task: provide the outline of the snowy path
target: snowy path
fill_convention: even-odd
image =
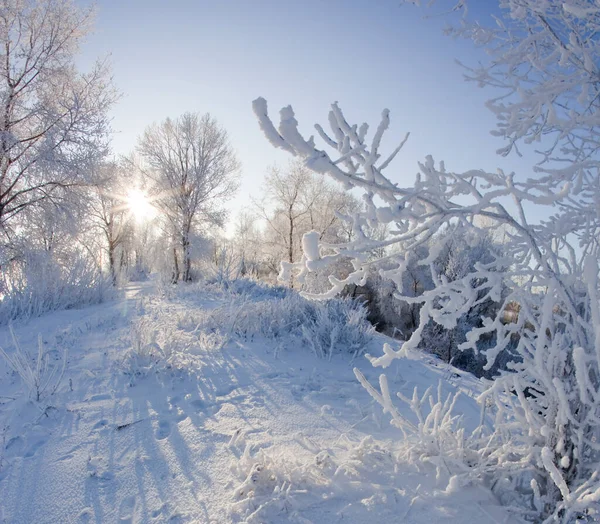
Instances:
[[[152,294],[148,285],[129,289],[125,300],[78,311],[57,312],[19,327],[17,332],[25,347],[31,347],[39,330],[48,344],[69,345],[69,366],[62,390],[54,396],[45,412],[18,396],[19,379],[0,368],[0,521],[21,523],[80,522],[309,522],[399,522],[414,523],[453,522],[514,522],[483,488],[469,487],[458,493],[445,493],[447,479],[436,480],[432,465],[402,463],[394,458],[394,441],[399,435],[354,378],[348,357],[340,355],[328,362],[315,359],[306,347],[278,350],[265,341],[231,342],[220,350],[193,349],[186,369],[173,368],[138,378],[124,373],[123,358],[131,344],[130,322],[140,315],[157,316],[163,326],[190,305],[153,299],[150,309],[135,306],[140,297]],[[418,361],[408,361],[391,374],[393,385],[409,393],[415,384],[433,384],[447,373]],[[362,358],[357,363],[369,378],[377,375]],[[214,307],[219,301],[206,296],[203,307]],[[6,346],[6,329],[0,330],[0,345]],[[465,397],[464,410],[476,410],[471,401]],[[186,331],[173,320],[173,334]],[[248,496],[250,483],[255,497]]]

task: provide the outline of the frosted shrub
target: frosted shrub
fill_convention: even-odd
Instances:
[[[316,499],[314,492],[319,488],[325,487],[331,482],[323,476],[320,468],[313,463],[305,463],[286,456],[261,449],[254,454],[251,453],[251,446],[247,445],[240,459],[232,463],[231,471],[241,480],[234,491],[229,511],[234,522],[241,521],[248,523],[270,522],[284,514],[289,521],[302,522],[301,511],[305,499]]]
[[[131,347],[124,356],[122,364],[125,374],[130,375],[132,378],[136,376],[145,376],[154,371],[158,370],[167,365],[167,354],[160,345],[156,342],[157,334],[157,327],[153,321],[142,317],[131,324],[130,329],[130,335]]]
[[[414,388],[412,397],[407,397],[398,392],[395,396],[410,409],[398,411],[395,400],[391,396],[386,376],[382,374],[379,378],[379,389],[375,388],[358,369],[354,369],[355,375],[371,396],[391,418],[392,425],[400,429],[404,437],[403,456],[409,463],[418,460],[432,463],[436,468],[438,477],[443,476],[463,485],[494,475],[502,468],[502,455],[498,454],[499,435],[482,425],[469,432],[464,427],[462,417],[455,413],[455,405],[460,396],[461,391],[451,392],[444,395],[441,380],[435,393],[432,386],[422,393]],[[481,416],[483,421],[487,404],[483,403]]]
[[[247,278],[241,278],[229,281],[224,285],[224,289],[233,294],[251,297],[255,299],[284,298],[290,294],[295,293],[287,287],[268,285],[260,281]]]
[[[41,334],[38,337],[37,356],[33,357],[20,345],[11,325],[9,329],[13,341],[14,351],[9,352],[0,347],[0,354],[12,370],[18,374],[27,389],[30,398],[39,402],[43,396],[50,396],[54,394],[62,381],[67,362],[67,351],[66,346],[60,359],[52,359],[49,351],[45,349]]]
[[[366,320],[366,312],[364,308],[351,299],[338,299],[316,304],[313,315],[308,317],[307,321],[301,325],[302,335],[305,340],[312,348],[314,353],[321,357],[326,357],[330,359],[334,351],[338,347],[350,353],[355,357],[362,353],[373,336],[374,329]]]
[[[133,322],[130,327],[130,336],[131,346],[120,363],[125,374],[130,376],[132,381],[136,377],[144,377],[154,373],[161,373],[168,370],[190,372],[199,369],[203,366],[202,356],[213,351],[220,351],[229,341],[229,337],[218,330],[204,330],[199,326],[211,316],[191,317],[184,314],[166,315],[162,311],[158,314],[152,309],[152,305],[147,305],[148,310],[147,314]]]
[[[222,349],[229,342],[229,338],[225,335],[217,331],[208,333],[203,331],[201,331],[197,334],[199,346],[204,350],[209,351],[218,351]]]
[[[365,522],[412,522],[410,515],[412,503],[421,497],[416,494],[408,508],[399,503],[396,494],[412,493],[415,487],[410,476],[415,465],[413,461],[405,460],[405,452],[397,443],[377,441],[368,435],[359,441],[351,440],[348,435],[344,434],[328,444],[327,449],[321,449],[308,439],[304,439],[303,448],[297,452],[290,450],[288,445],[282,448],[276,446],[255,450],[247,444],[241,457],[232,460],[231,471],[238,481],[232,491],[229,512],[231,521],[249,523],[282,522],[327,522],[326,516],[332,516],[334,521]],[[458,479],[453,479],[452,486],[459,484]],[[238,442],[234,441],[234,446],[238,448]]]
[[[280,287],[272,287],[247,279],[241,279],[223,283],[199,283],[169,291],[171,296],[196,301],[206,288],[220,293],[226,304],[213,310],[208,309],[192,314],[182,313],[177,320],[178,327],[188,332],[203,333],[205,337],[211,336],[250,339],[265,337],[272,340],[291,341],[302,340],[317,356],[329,358],[334,350],[348,352],[356,356],[362,353],[374,336],[374,329],[368,321],[366,309],[356,300],[338,298],[321,302],[310,301],[302,297],[295,291]]]
[[[335,348],[356,355],[361,353],[372,338],[374,330],[366,318],[366,311],[357,301],[337,299],[316,304],[303,298],[296,293],[290,293],[283,298],[269,298],[258,301],[242,298],[234,301],[228,306],[229,312],[218,317],[221,318],[231,318],[229,330],[232,335],[246,337],[262,336],[273,339],[299,338],[309,345],[317,356],[330,358]]]
[[[103,275],[99,268],[89,255],[83,252],[75,251],[70,254],[67,266],[54,259],[47,251],[28,251],[21,256],[3,265],[0,280],[0,325],[14,319],[23,319],[38,316],[49,311],[78,307],[98,303],[114,296],[115,291],[111,284],[110,279]]]

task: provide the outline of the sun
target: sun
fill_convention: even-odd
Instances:
[[[127,199],[127,204],[133,216],[140,222],[148,221],[154,217],[157,212],[150,202],[146,194],[142,190],[135,188],[128,192]]]

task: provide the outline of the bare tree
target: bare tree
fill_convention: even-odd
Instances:
[[[257,216],[246,211],[241,210],[236,217],[234,238],[237,252],[239,257],[239,272],[241,276],[258,274],[260,264],[262,240],[262,235],[257,224]]]
[[[104,248],[108,256],[109,271],[114,286],[117,282],[117,251],[131,235],[133,226],[131,212],[127,205],[124,187],[126,183],[124,171],[114,161],[100,166],[99,183],[93,187],[87,206],[88,214],[92,221],[93,227],[100,231],[105,241]]]
[[[285,171],[273,166],[265,178],[265,201],[256,204],[260,214],[267,224],[265,239],[266,245],[271,247],[271,257],[276,271],[280,261],[283,257],[289,263],[297,262],[301,254],[301,236],[308,231],[317,231],[323,241],[335,241],[348,236],[351,233],[343,229],[345,225],[336,214],[340,212],[346,213],[359,207],[359,203],[349,194],[326,182],[322,176],[315,175],[299,162],[291,162]],[[289,282],[293,288],[293,277]]]
[[[266,221],[272,234],[271,244],[276,244],[285,250],[285,257],[289,263],[294,262],[298,244],[298,222],[307,215],[314,202],[306,198],[305,190],[310,183],[311,172],[300,165],[291,163],[286,172],[276,167],[271,168],[265,179],[265,198],[276,206],[275,210],[269,214],[264,204],[259,206],[261,214]],[[289,283],[293,288],[293,280]]]
[[[154,204],[161,210],[168,221],[181,249],[183,265],[183,281],[191,280],[191,235],[203,224],[222,224],[224,214],[220,204],[232,197],[237,187],[237,174],[239,165],[225,130],[208,114],[186,113],[174,120],[168,118],[160,124],[153,124],[147,128],[140,140],[138,150],[148,167],[143,171],[151,182]],[[179,280],[179,262],[176,247],[173,252],[175,270],[173,280]]]
[[[6,235],[10,234],[11,223],[23,210],[45,199],[61,197],[66,188],[86,182],[87,168],[105,154],[109,131],[107,111],[116,99],[116,92],[111,84],[107,64],[99,63],[87,74],[78,73],[74,65],[74,58],[81,40],[89,32],[93,12],[79,9],[71,0],[3,0],[0,7],[0,228]]]

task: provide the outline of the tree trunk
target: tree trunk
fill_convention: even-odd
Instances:
[[[127,268],[129,264],[128,258],[124,249],[122,247],[121,252],[119,266],[119,271],[122,275],[123,270]]]
[[[115,266],[115,246],[113,242],[109,240],[108,247],[109,269],[113,286],[116,286],[117,282],[117,278]]]
[[[183,271],[183,281],[187,282],[191,281],[191,256],[190,251],[189,230],[184,232],[182,236],[182,240],[183,262],[184,266]]]
[[[142,255],[139,249],[135,249],[134,254],[135,252],[135,270],[138,275],[142,273],[143,270]]]
[[[288,259],[289,263],[293,263],[293,244],[294,224],[294,220],[291,214],[291,206],[290,211],[289,219],[290,223],[289,234],[289,242]],[[290,288],[294,288],[294,283],[293,270],[290,274]]]
[[[175,284],[178,282],[180,273],[178,260],[177,251],[176,247],[173,247],[173,251],[174,263],[172,277],[172,283]]]

